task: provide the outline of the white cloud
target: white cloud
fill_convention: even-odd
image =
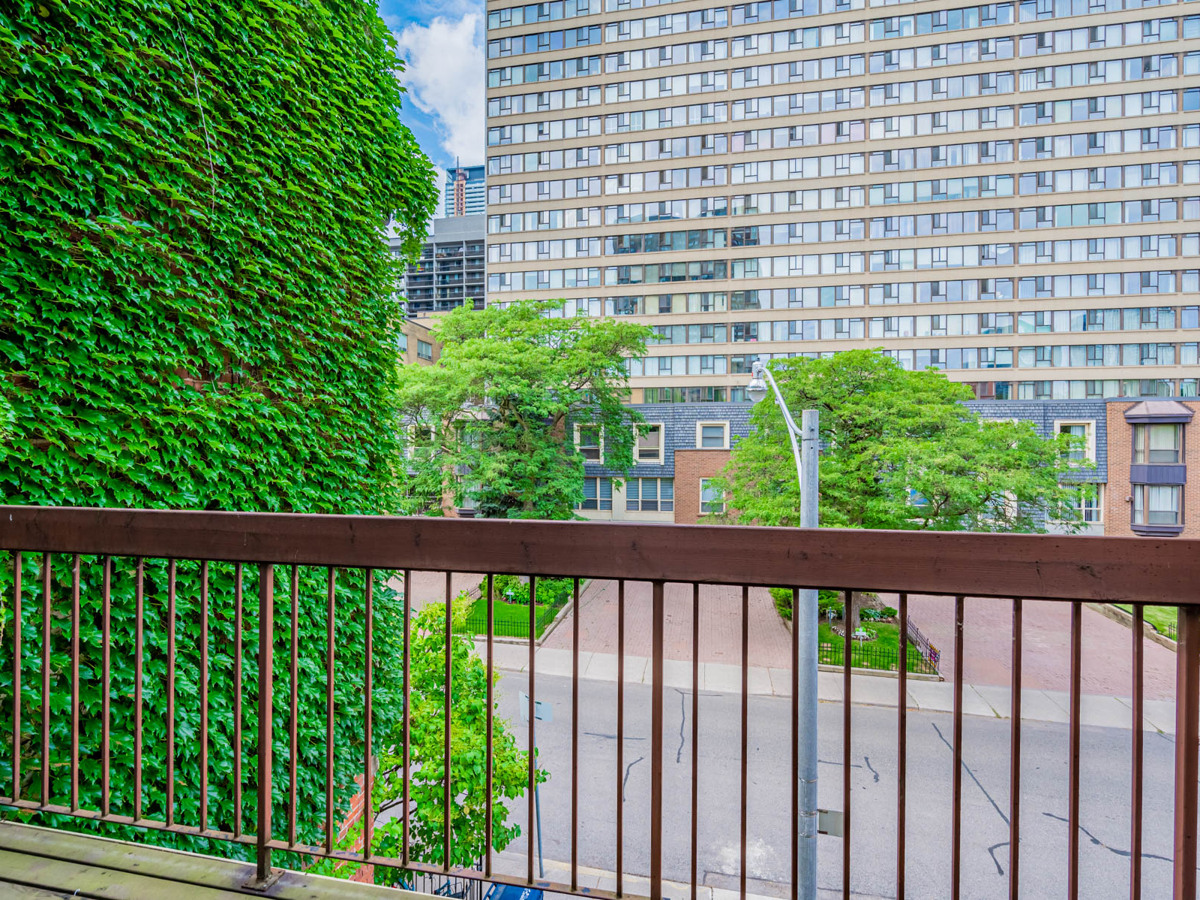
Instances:
[[[426,25],[412,23],[395,35],[399,54],[407,66],[399,78],[408,91],[407,97],[418,109],[432,118],[444,149],[451,158],[461,158],[463,165],[482,163],[484,156],[485,85],[485,68],[483,60],[483,19],[477,12],[470,12],[455,20],[439,16]]]

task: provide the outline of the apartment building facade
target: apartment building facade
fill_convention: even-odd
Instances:
[[[488,302],[566,296],[569,314],[628,316],[653,326],[658,338],[644,360],[629,361],[635,402],[740,401],[752,359],[880,346],[907,367],[938,366],[985,398],[1038,400],[1198,394],[1200,333],[1200,2],[1143,3],[1138,0],[1034,0],[976,5],[940,0],[786,0],[718,5],[700,0],[560,0],[528,5],[488,0]]]
[[[407,314],[411,317],[420,317],[451,310],[466,303],[476,308],[483,308],[485,292],[485,224],[483,214],[433,219],[429,235],[417,260],[406,268],[396,289],[405,299]],[[393,235],[391,239],[395,252],[399,252],[399,239]]]

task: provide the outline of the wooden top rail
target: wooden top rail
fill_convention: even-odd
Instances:
[[[981,596],[1200,605],[1200,540],[819,529],[364,516],[0,506],[0,550],[400,569],[552,575],[768,586],[776,585]]]

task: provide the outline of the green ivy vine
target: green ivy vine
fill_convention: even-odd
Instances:
[[[377,514],[397,509],[396,347],[401,314],[393,293],[396,264],[381,237],[386,223],[395,222],[410,257],[418,249],[437,200],[433,169],[398,116],[401,100],[392,40],[369,0],[15,0],[0,7],[0,437],[0,503]],[[175,766],[177,821],[197,824],[199,779],[199,565],[178,563],[175,760],[165,756],[166,561],[147,561],[145,612],[145,815],[164,815],[166,766]],[[254,827],[253,792],[236,808],[232,782],[235,613],[232,566],[213,566],[210,575],[209,820],[213,828]],[[335,803],[343,810],[362,766],[363,576],[343,573],[339,585]],[[301,570],[298,786],[301,794],[324,797],[324,572]],[[113,810],[126,814],[132,803],[134,571],[128,559],[113,565],[113,722]],[[81,561],[80,805],[97,808],[100,787],[100,559]],[[50,755],[51,802],[67,802],[70,741],[70,559],[52,559]],[[24,796],[40,792],[41,557],[25,558],[22,600]],[[286,832],[289,703],[290,601],[287,570],[280,569],[276,601],[275,836]],[[397,633],[402,601],[381,576],[375,591],[375,705],[377,734],[400,712]],[[244,781],[253,785],[257,631],[256,567],[248,567],[242,663]],[[0,709],[12,709],[13,564],[0,557]],[[0,794],[11,790],[11,729],[5,729]],[[298,824],[300,840],[318,841],[324,815],[309,815]],[[240,853],[242,845],[213,841],[208,852]],[[175,842],[153,831],[138,839]]]

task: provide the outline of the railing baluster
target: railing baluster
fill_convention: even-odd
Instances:
[[[1132,699],[1131,758],[1131,829],[1130,852],[1130,900],[1141,900],[1142,814],[1143,809],[1144,693],[1144,610],[1141,604],[1134,604],[1132,630]]]
[[[298,796],[297,783],[299,743],[298,734],[299,701],[298,680],[299,632],[299,569],[294,563],[291,568],[291,582],[290,663],[289,679],[290,683],[289,728],[289,792],[288,815],[288,844],[294,847],[297,839],[297,808]]]
[[[851,760],[852,728],[851,715],[852,693],[852,634],[850,626],[850,618],[852,591],[843,590],[843,621],[844,625],[843,646],[843,691],[844,695],[843,714],[843,848],[842,861],[842,892],[844,900],[849,900],[851,891],[850,885],[851,871]]]
[[[486,699],[486,714],[485,775],[486,780],[485,803],[485,846],[484,869],[486,875],[490,877],[492,873],[493,813],[493,777],[494,755],[493,735],[494,701],[494,605],[494,575],[489,573],[486,578],[486,609],[487,617],[486,658],[487,674]],[[407,817],[407,793],[404,799]],[[405,784],[407,792],[407,759]],[[578,617],[578,603],[574,614]],[[407,653],[407,632],[405,649]],[[407,594],[405,609],[407,613]],[[407,853],[407,838],[405,844]]]
[[[364,751],[363,852],[364,861],[370,861],[374,822],[373,805],[373,720],[372,711],[373,677],[373,569],[367,567],[364,571],[365,579],[364,644]]]
[[[953,689],[952,794],[952,844],[951,867],[951,897],[955,900],[960,896],[961,888],[962,765],[963,675],[964,669],[963,649],[964,641],[964,596],[955,596],[954,615],[954,631],[955,659]]]
[[[139,557],[136,563],[135,586],[135,703],[134,716],[135,720],[134,733],[134,818],[135,822],[142,820],[143,786],[143,761],[144,639],[144,560]]]
[[[1010,851],[1009,900],[1018,900],[1019,894],[1020,827],[1021,769],[1021,720],[1023,645],[1023,611],[1021,598],[1014,598],[1012,613],[1012,663],[1011,694],[1009,840]]]
[[[749,589],[743,584],[741,604],[741,653],[740,657],[741,673],[740,764],[739,880],[739,898],[745,900],[747,891],[748,765],[748,675],[749,670],[748,647]]]
[[[623,816],[624,794],[624,710],[625,606],[625,581],[621,578],[618,582],[618,618],[617,737],[616,806],[616,854],[615,892],[618,897],[623,896]]]
[[[40,805],[44,807],[50,803],[50,717],[51,713],[50,696],[51,649],[52,643],[51,620],[51,570],[52,560],[50,552],[43,555],[43,620],[42,675],[41,744],[41,784]]]
[[[897,733],[897,831],[896,870],[897,898],[905,898],[906,840],[907,732],[908,606],[908,593],[900,592],[898,601],[899,635]]]
[[[650,900],[662,900],[663,894],[663,793],[664,649],[665,613],[664,585],[663,581],[653,581],[652,586],[652,704],[650,830]],[[743,829],[743,872],[745,859]]]
[[[698,698],[700,687],[699,675],[700,671],[699,639],[700,633],[700,587],[698,583],[693,583],[692,646],[692,697],[691,770],[692,774],[691,795],[691,841],[690,878],[691,896],[695,897],[697,893],[698,861],[698,794],[699,772],[698,740],[699,736],[698,715]]]
[[[579,706],[580,606],[579,598],[580,583],[578,578],[573,578],[572,641],[572,713],[571,736],[571,866],[570,881],[572,892],[578,889],[578,795],[579,765],[578,752]]]
[[[79,772],[80,710],[80,628],[81,624],[80,609],[80,554],[74,554],[72,565],[71,660],[71,713],[70,808],[73,812],[79,810]]]
[[[1080,756],[1081,658],[1082,647],[1081,643],[1082,602],[1072,600],[1071,617],[1069,723],[1068,845],[1068,900],[1076,900],[1079,896],[1079,858]]]
[[[327,600],[326,611],[327,619],[326,672],[326,784],[325,846],[327,854],[332,852],[335,837],[334,802],[334,780],[335,701],[336,615],[336,568],[331,566],[327,572]]]
[[[527,818],[529,832],[527,840],[528,851],[527,868],[527,883],[534,883],[536,772],[536,668],[535,651],[536,647],[534,637],[536,633],[536,576],[530,574],[528,588],[529,610],[528,654],[529,687],[528,702],[528,740],[529,746],[528,769]]]
[[[1197,786],[1200,775],[1197,752],[1200,741],[1200,606],[1179,607],[1178,616],[1178,639],[1176,661],[1176,719],[1174,797],[1173,883],[1175,900],[1195,900],[1197,888]]]
[[[448,571],[445,574],[445,614],[444,702],[443,815],[444,828],[443,839],[443,870],[448,872],[451,864],[452,809],[451,804],[452,791],[451,752],[452,718],[452,644],[453,630],[452,573]]]
[[[273,565],[264,564],[260,567],[258,635],[258,709],[257,794],[256,865],[256,885],[265,886],[274,880],[271,865],[272,815],[273,789],[272,785],[273,697],[274,578]]]
[[[200,630],[200,756],[200,787],[199,810],[201,831],[208,831],[208,711],[209,627],[208,613],[209,599],[209,561],[201,561]]]
[[[177,561],[171,558],[168,563],[167,662],[166,759],[167,772],[165,809],[165,818],[168,829],[174,824],[174,786],[175,764],[174,742],[175,734],[175,677],[176,655],[175,639],[176,623],[176,589]]]
[[[22,583],[23,553],[16,550],[13,554],[14,564],[13,626],[13,658],[12,669],[13,691],[12,750],[12,797],[15,801],[21,799],[21,754],[22,739],[21,716],[22,690],[22,646],[23,638]]]
[[[233,764],[234,817],[233,830],[235,837],[241,837],[243,830],[243,792],[242,769],[243,735],[243,711],[242,706],[243,684],[243,566],[239,563],[235,565],[234,620],[234,680],[233,703],[234,729]]]

